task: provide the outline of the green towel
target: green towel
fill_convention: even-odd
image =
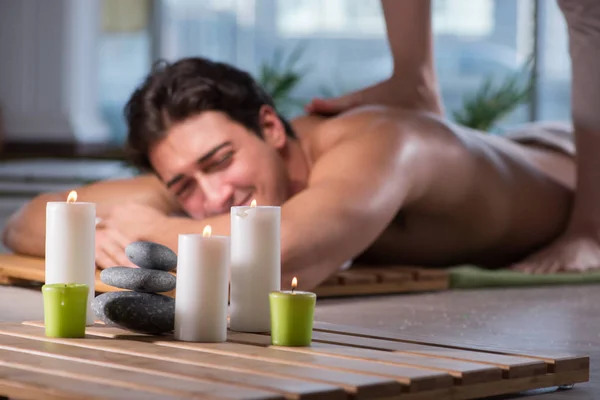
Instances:
[[[489,287],[505,287],[528,286],[554,285],[577,284],[600,283],[600,270],[584,273],[567,273],[545,274],[529,274],[508,270],[488,270],[474,266],[458,266],[450,269],[450,287],[459,289]]]

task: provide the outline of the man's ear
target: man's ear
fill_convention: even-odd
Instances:
[[[285,147],[287,138],[283,123],[274,109],[274,108],[268,105],[262,105],[259,111],[259,124],[264,140],[276,149],[281,149]]]

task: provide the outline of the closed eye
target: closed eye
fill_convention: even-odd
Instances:
[[[176,191],[175,194],[179,197],[185,195],[192,187],[194,183],[193,180],[185,180]]]
[[[229,166],[233,158],[233,151],[229,151],[215,161],[209,164],[204,170],[204,171],[208,173],[212,172],[216,172],[225,168]]]

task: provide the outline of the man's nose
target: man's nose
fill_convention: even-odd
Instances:
[[[201,183],[204,194],[205,202],[204,206],[206,215],[211,216],[225,213],[229,211],[232,205],[233,197],[233,190],[232,186],[214,179],[208,179],[201,179]]]

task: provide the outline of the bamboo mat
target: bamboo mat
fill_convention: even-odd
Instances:
[[[514,393],[526,390],[579,383],[589,381],[589,357],[569,354],[521,353],[480,349],[476,346],[458,347],[442,343],[426,342],[388,333],[316,322],[312,346],[299,348],[271,347],[269,335],[229,332],[227,343],[193,343],[176,341],[170,336],[154,336],[139,334],[99,324],[87,328],[87,336],[81,339],[46,339],[42,322],[0,323],[0,395],[34,399],[67,399],[80,398],[103,399],[217,399],[365,399],[378,398],[419,400],[424,399],[470,399]]]
[[[314,290],[319,298],[346,296],[438,291],[449,289],[449,273],[443,270],[425,269],[410,267],[380,267],[356,266],[348,270],[337,273],[324,282]],[[0,254],[0,283],[17,285],[40,284],[44,282],[45,270],[44,259],[10,254]],[[107,285],[101,282],[99,277],[100,271],[96,272],[96,291],[100,293],[104,292],[122,290]],[[164,293],[174,297],[174,292]]]

